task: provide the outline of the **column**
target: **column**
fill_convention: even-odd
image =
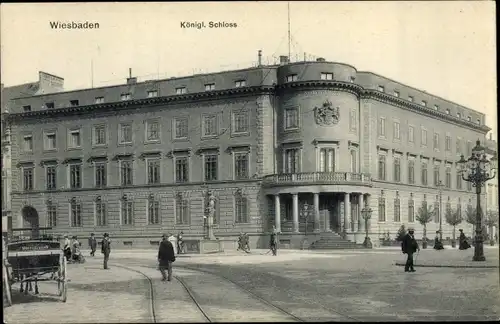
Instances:
[[[313,194],[314,210],[314,232],[319,232],[320,230],[320,221],[319,202],[319,193],[315,193]]]
[[[293,231],[294,233],[298,233],[299,231],[299,212],[298,195],[299,194],[296,193],[292,194],[293,202]]]
[[[365,205],[364,204],[364,196],[361,192],[361,194],[359,194],[359,198],[358,215],[358,219],[359,223],[358,232],[363,233],[365,230],[365,221],[362,216],[362,212],[361,212]]]
[[[345,193],[344,198],[344,228],[345,232],[351,232],[350,219],[351,206],[350,205],[350,195],[349,193]]]
[[[353,213],[351,208],[351,219],[353,223],[352,229],[353,227],[353,232],[358,232],[359,214],[359,205],[358,205],[353,206],[358,208],[355,208],[355,212]],[[355,203],[358,204],[359,204],[359,201],[356,199]],[[358,197],[354,197],[352,198],[357,198]],[[352,205],[351,207],[353,207]]]
[[[281,219],[280,212],[281,208],[280,203],[280,198],[279,194],[276,194],[274,198],[275,204],[275,226],[276,230],[278,233],[281,232]]]

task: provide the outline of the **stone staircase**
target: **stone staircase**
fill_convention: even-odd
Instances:
[[[323,250],[334,249],[364,249],[363,244],[358,244],[342,238],[339,234],[332,232],[325,232],[320,234],[320,239],[312,243],[309,248],[318,250],[325,249]]]

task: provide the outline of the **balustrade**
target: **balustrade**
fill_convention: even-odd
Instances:
[[[282,184],[305,183],[318,183],[341,184],[348,184],[352,183],[369,185],[371,182],[370,174],[345,172],[305,172],[303,173],[297,173],[277,174],[266,176],[263,180],[265,184]]]

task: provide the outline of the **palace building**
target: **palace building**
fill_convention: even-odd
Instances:
[[[418,208],[426,204],[439,210],[427,225],[427,236],[432,239],[446,210],[475,206],[476,195],[471,186],[460,179],[456,164],[462,154],[468,157],[478,138],[483,144],[487,131],[484,114],[371,72],[357,71],[354,66],[322,60],[291,63],[285,55],[277,65],[264,66],[260,64],[252,68],[161,80],[139,82],[131,75],[123,85],[18,97],[11,101],[8,119],[12,146],[12,221],[14,227],[50,226],[58,234],[68,233],[84,237],[93,232],[99,235],[109,232],[117,247],[142,247],[157,243],[162,233],[183,231],[187,240],[201,240],[206,234],[205,221],[208,191],[216,197],[214,234],[226,248],[232,247],[239,232],[249,233],[252,247],[267,247],[273,224],[281,233],[281,246],[298,247],[307,234],[309,243],[342,234],[342,240],[362,244],[366,229],[375,247],[387,231],[393,239],[400,225],[415,227],[417,238],[422,236],[423,227],[417,220]],[[373,212],[366,228],[360,212],[365,205]],[[443,238],[451,237],[452,228],[443,220]],[[472,226],[465,223],[459,226],[470,233]]]

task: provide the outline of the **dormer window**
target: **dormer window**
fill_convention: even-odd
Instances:
[[[27,106],[23,106],[23,112],[31,112],[31,106],[29,105],[25,105]]]
[[[131,98],[131,94],[129,93],[123,93],[125,94],[121,94],[121,100],[123,101],[130,100]]]
[[[237,88],[241,87],[245,87],[246,85],[246,81],[244,80],[237,80],[239,81],[235,81],[235,87]]]
[[[408,99],[408,101],[413,102],[414,100],[415,99],[411,96],[409,96]]]
[[[321,80],[333,80],[333,73],[321,73],[320,78],[321,76]]]
[[[439,110],[439,106],[438,105],[434,105],[434,110],[437,111]]]
[[[178,95],[182,94],[186,94],[187,92],[187,91],[186,87],[178,87],[180,88],[176,88],[176,94]]]
[[[479,119],[477,119],[476,122],[478,125],[481,125],[481,120]]]
[[[449,115],[450,113],[450,109],[446,109],[446,114]]]
[[[461,114],[459,113],[457,113],[457,118],[461,119]]]
[[[399,91],[394,91],[394,96],[396,97],[400,97],[400,95]]]
[[[298,75],[296,74],[290,74],[292,75],[288,75],[286,78],[286,82],[294,82],[298,80]]]
[[[468,115],[467,119],[470,123],[471,121],[471,117],[469,116]]]
[[[205,84],[205,91],[211,91],[215,90],[215,83],[211,83],[209,84]]]
[[[100,104],[104,103],[104,97],[97,97],[95,98],[95,102],[96,104]]]
[[[424,100],[422,100],[421,105],[425,107],[427,106],[427,102]]]
[[[157,97],[158,97],[158,91],[156,90],[151,90],[153,91],[148,91],[147,94],[148,98]]]
[[[70,103],[71,106],[74,107],[79,105],[79,101],[77,100],[71,100]]]
[[[352,76],[350,78],[350,82],[353,83],[354,83],[356,78]]]
[[[49,102],[45,104],[46,108],[49,109],[53,109],[54,107],[54,102]]]
[[[383,92],[385,92],[385,90],[384,86],[379,85],[378,87],[378,91]]]

